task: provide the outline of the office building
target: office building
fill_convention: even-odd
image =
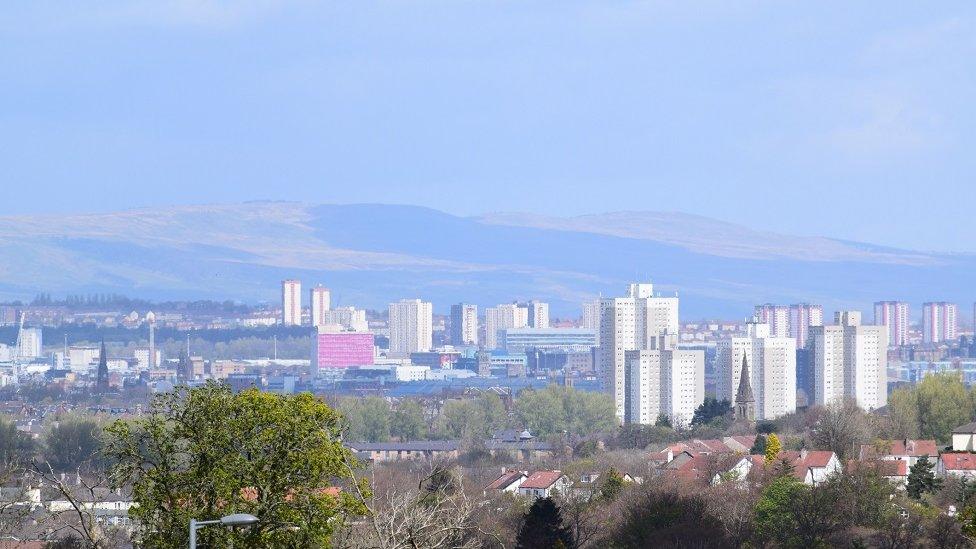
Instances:
[[[312,359],[313,371],[321,369],[338,368],[346,368],[352,366],[361,366],[373,364],[375,358],[374,345],[374,334],[367,332],[332,331],[327,329],[317,331],[313,338],[314,344]]]
[[[885,326],[888,334],[888,342],[890,346],[903,346],[908,344],[909,317],[909,304],[904,302],[894,301],[882,301],[874,303],[874,325],[879,326]]]
[[[802,349],[806,348],[808,340],[810,326],[823,326],[823,308],[819,305],[813,305],[808,303],[792,304],[789,309],[790,310],[789,325],[790,327],[789,336],[795,339],[797,349]]]
[[[861,324],[861,314],[856,311],[840,311],[835,314],[834,325],[811,327],[811,346],[814,375],[814,403],[822,405],[838,404],[847,399],[853,399],[862,409],[871,410],[887,405],[887,328],[883,326],[866,326]]]
[[[491,350],[499,348],[499,331],[508,328],[524,328],[528,326],[528,309],[521,307],[516,304],[504,304],[485,309],[485,337],[484,348]]]
[[[290,279],[282,281],[282,324],[286,326],[299,326],[302,322],[301,299],[301,281]]]
[[[716,398],[729,400],[732,405],[736,405],[737,391],[741,384],[742,368],[744,361],[749,365],[749,387],[754,400],[755,420],[770,420],[796,411],[797,387],[796,340],[788,335],[778,337],[773,335],[769,325],[756,318],[747,324],[747,334],[743,337],[731,337],[718,343],[716,351]]]
[[[329,288],[318,285],[310,289],[310,311],[311,325],[317,328],[328,323],[326,317],[326,313],[331,309],[331,297]]]
[[[655,296],[651,282],[630,284],[627,297],[600,299],[600,340],[598,368],[603,385],[614,397],[616,413],[621,420],[625,419],[626,385],[626,351],[652,350],[658,337],[664,335],[676,336],[678,332],[679,301],[677,297],[665,297]]]
[[[524,353],[526,349],[533,348],[548,351],[587,352],[595,346],[595,332],[579,328],[508,328],[499,331],[499,347],[504,349],[510,354],[517,354]]]
[[[406,299],[389,305],[389,356],[397,358],[407,358],[412,353],[429,351],[432,346],[433,325],[432,306],[430,302],[425,302],[419,299]]]
[[[477,305],[462,303],[452,305],[451,312],[450,340],[451,344],[457,346],[478,345],[478,312]]]
[[[942,302],[928,302],[923,304],[923,342],[927,344],[934,344],[944,342],[954,342],[957,338],[957,308],[954,303]]]

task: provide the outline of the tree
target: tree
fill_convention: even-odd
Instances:
[[[819,448],[832,450],[842,461],[851,455],[854,447],[858,444],[869,440],[867,422],[864,412],[859,408],[853,400],[846,400],[842,403],[830,405],[823,409],[821,414],[813,429],[813,438],[815,443]]]
[[[397,437],[402,441],[426,439],[427,431],[427,426],[420,403],[413,399],[406,399],[401,401],[392,415],[390,425],[390,435]]]
[[[754,443],[748,452],[752,455],[765,455],[767,446],[767,438],[761,434],[757,434],[756,438],[754,439]]]
[[[944,373],[925,376],[914,388],[917,411],[919,434],[922,438],[931,438],[944,442],[950,439],[952,429],[971,420],[972,406],[969,394],[958,373]]]
[[[490,436],[496,431],[508,425],[508,418],[503,404],[498,396],[492,393],[486,393],[475,399],[457,400],[448,400],[442,408],[440,415],[435,419],[434,426],[435,435],[442,439],[464,439],[470,441],[481,440]]]
[[[0,416],[0,470],[13,465],[29,461],[34,452],[35,446],[33,439],[28,435],[17,429],[15,423],[7,418]]]
[[[612,397],[606,393],[581,391],[566,387],[551,385],[542,390],[523,390],[515,401],[515,414],[519,421],[535,435],[543,438],[564,433],[577,436],[584,436],[595,432],[608,431],[618,426]]]
[[[624,480],[622,476],[614,467],[610,467],[607,472],[604,482],[601,488],[601,497],[607,501],[613,501],[620,493],[623,489],[624,485]]]
[[[516,548],[521,549],[554,548],[571,548],[574,544],[571,533],[563,524],[560,508],[551,497],[537,498],[526,514],[516,540]]]
[[[98,459],[102,445],[101,436],[101,428],[95,420],[89,417],[65,415],[56,422],[47,433],[44,440],[44,457],[54,470],[60,472],[72,472],[85,465],[92,465],[94,461]]]
[[[673,427],[670,417],[666,414],[661,413],[658,417],[655,423],[656,427],[674,428]]]
[[[333,488],[336,481],[355,485],[350,464],[352,454],[340,443],[343,423],[338,413],[308,393],[281,395],[248,389],[234,395],[227,385],[211,382],[200,388],[179,387],[173,392],[153,396],[146,416],[130,421],[118,420],[106,429],[108,438],[104,452],[111,462],[111,478],[116,486],[131,485],[134,504],[131,514],[142,525],[139,544],[164,549],[185,547],[188,541],[187,526],[191,518],[210,519],[236,512],[253,514],[259,518],[257,525],[235,530],[215,528],[200,530],[199,543],[211,547],[316,547],[328,545],[329,537],[346,516],[364,513],[363,502],[349,491]]]
[[[723,525],[716,517],[709,513],[705,498],[701,496],[683,496],[669,489],[656,489],[652,488],[647,490],[623,509],[623,516],[619,521],[607,545],[611,547],[680,547],[719,548],[728,546]]]
[[[377,442],[385,442],[389,440],[391,427],[391,414],[389,405],[385,399],[373,396],[364,398],[343,398],[338,401],[338,409],[342,414],[348,424],[346,439],[354,441]]]
[[[731,413],[731,403],[727,400],[718,400],[714,398],[706,397],[704,401],[695,411],[691,423],[693,425],[700,425],[707,424],[717,418],[723,417]]]
[[[942,480],[936,477],[933,471],[934,464],[930,462],[927,456],[922,456],[916,462],[910,469],[906,486],[906,491],[909,496],[914,499],[920,499],[924,493],[933,493],[941,486]]]
[[[767,436],[765,452],[765,464],[770,464],[776,460],[782,450],[782,447],[778,437],[775,433],[772,433]]]
[[[794,500],[800,498],[808,488],[791,475],[777,477],[764,488],[754,508],[754,527],[756,537],[761,541],[774,541],[784,546],[790,546],[789,542],[796,527],[796,522],[792,512],[791,505]]]

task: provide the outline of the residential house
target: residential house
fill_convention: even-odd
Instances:
[[[976,422],[972,422],[953,429],[952,434],[952,452],[971,452],[976,451]]]
[[[518,493],[519,489],[528,477],[527,473],[523,471],[511,470],[505,469],[500,476],[486,486],[484,490],[486,494],[490,491],[514,493]]]
[[[906,439],[902,440],[881,440],[871,445],[861,445],[859,457],[861,461],[872,460],[894,460],[905,461],[909,468],[915,464],[919,458],[927,456],[934,460],[939,453],[937,445],[935,440],[919,440]]]
[[[950,475],[972,479],[976,478],[976,454],[966,453],[944,453],[939,456],[936,468],[937,474],[944,477]],[[956,435],[954,431],[953,439]]]
[[[519,495],[532,498],[551,497],[554,493],[559,492],[565,493],[571,487],[571,482],[565,474],[558,470],[544,470],[534,472],[527,477],[518,488]]]
[[[430,461],[456,459],[459,454],[459,441],[407,441],[405,442],[386,442],[382,443],[352,442],[346,443],[347,447],[359,456],[371,462],[384,462],[388,461],[421,459]]]

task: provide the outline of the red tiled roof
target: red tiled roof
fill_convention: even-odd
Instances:
[[[870,457],[893,456],[907,456],[911,457],[934,456],[938,456],[938,448],[935,440],[918,440],[907,439],[903,440],[887,440],[882,442],[890,448],[889,451],[880,453],[877,450],[876,445],[861,445],[861,458],[866,459]]]
[[[908,473],[908,465],[906,460],[873,460],[869,461],[853,460],[849,460],[847,464],[847,470],[854,471],[864,468],[869,470],[873,468],[877,470],[880,475],[884,477],[905,477]]]
[[[552,471],[537,471],[530,474],[526,480],[521,484],[520,488],[531,489],[546,489],[552,486],[557,480],[563,476],[562,472],[558,470],[554,470]]]
[[[507,471],[500,476],[495,480],[485,487],[486,490],[501,490],[510,486],[525,474],[519,471]]]
[[[826,467],[831,459],[835,454],[831,451],[818,451],[808,451],[803,459],[804,466],[809,467]]]
[[[976,455],[965,453],[945,453],[940,456],[945,470],[976,470]]]

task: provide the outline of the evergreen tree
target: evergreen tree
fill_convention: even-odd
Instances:
[[[660,427],[673,428],[671,420],[667,415],[662,413],[658,417],[656,421],[655,426]]]
[[[605,480],[601,488],[601,495],[604,500],[609,501],[613,501],[619,494],[623,488],[624,484],[624,480],[622,476],[614,467],[610,467]]]
[[[914,499],[920,499],[924,493],[931,493],[936,491],[942,484],[942,480],[937,478],[933,471],[934,463],[930,462],[927,456],[922,456],[910,469],[907,482],[906,490],[908,495]]]
[[[749,452],[752,455],[766,455],[767,443],[766,437],[761,434],[757,434],[754,443]]]
[[[562,547],[569,548],[574,545],[572,533],[563,523],[560,509],[550,497],[536,499],[526,514],[523,524],[519,531],[516,541],[516,549],[533,549]]]
[[[782,450],[782,447],[778,437],[775,433],[770,433],[766,439],[765,456],[765,463],[769,464],[775,461]]]
[[[731,403],[727,400],[719,400],[712,398],[706,397],[701,405],[695,411],[691,423],[693,425],[706,424],[717,418],[723,417],[727,414],[731,413]]]

